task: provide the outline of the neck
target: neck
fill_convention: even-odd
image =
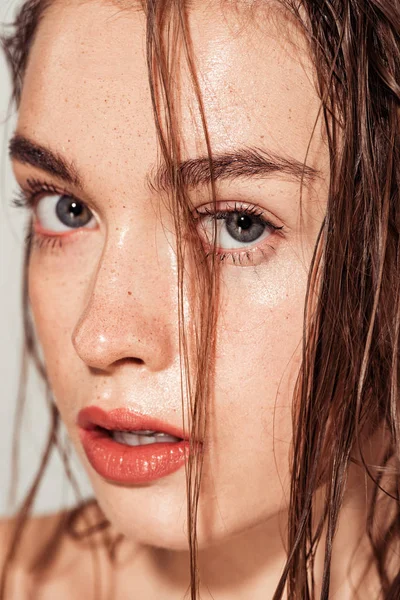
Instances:
[[[201,548],[198,553],[198,571],[200,582],[200,590],[202,598],[212,597],[209,592],[222,600],[245,599],[251,598],[257,600],[265,597],[266,590],[274,590],[286,560],[286,555],[282,541],[281,530],[284,526],[285,522],[283,515],[276,515],[263,524],[232,536],[223,542],[207,548]],[[172,552],[164,550],[154,550],[152,556],[153,566],[156,572],[161,575],[163,581],[167,587],[174,591],[170,598],[178,598],[177,589],[186,590],[189,582],[188,575],[190,571],[190,564],[188,552]]]
[[[263,523],[232,536],[217,544],[199,548],[197,567],[200,584],[200,598],[216,598],[220,600],[263,600],[267,597],[272,598],[286,562],[285,544],[287,529],[287,513],[283,511]],[[343,600],[378,597],[381,589],[380,583],[372,558],[371,548],[366,531],[368,509],[374,486],[366,475],[363,467],[350,464],[345,495],[334,540],[331,564],[329,597],[337,597]],[[186,595],[190,579],[190,560],[189,553],[150,547],[135,547],[134,558],[120,562],[121,566],[114,570],[114,575],[127,590],[136,589],[140,581],[141,597],[151,600],[161,597],[165,600],[175,600]],[[314,567],[314,577],[316,585],[316,598],[320,597],[326,542],[326,533],[324,531],[316,552]],[[314,514],[322,514],[324,490],[320,489]]]
[[[282,512],[263,524],[230,537],[222,543],[199,549],[197,567],[200,583],[200,595],[201,599],[214,598],[221,600],[263,600],[267,597],[272,598],[286,562],[285,542],[287,513]],[[356,471],[350,479],[335,538],[331,567],[330,595],[346,600],[376,596],[380,585],[374,569],[366,570],[371,564],[371,554],[366,534],[366,517],[365,484],[361,485]],[[135,550],[135,560],[125,562],[120,575],[127,590],[136,589],[139,577],[143,597],[152,600],[162,596],[163,600],[174,600],[184,597],[189,585],[190,564],[189,553],[148,547]],[[325,539],[323,534],[316,554],[315,565],[316,599],[320,595],[324,561]]]

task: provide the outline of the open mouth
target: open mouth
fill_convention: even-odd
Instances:
[[[111,437],[116,442],[130,446],[141,446],[160,443],[172,443],[181,442],[182,438],[176,437],[164,432],[149,430],[125,431],[103,429],[103,431]]]
[[[174,426],[147,415],[138,414],[133,411],[122,408],[107,412],[99,407],[92,406],[83,409],[79,412],[77,420],[81,442],[89,462],[98,474],[106,479],[120,483],[133,484],[149,483],[171,474],[183,467],[191,451],[189,440],[183,437],[184,433]]]

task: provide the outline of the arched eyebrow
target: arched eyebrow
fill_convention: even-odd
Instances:
[[[180,181],[189,188],[193,188],[211,183],[211,181],[257,178],[264,178],[278,174],[289,179],[295,179],[306,184],[322,175],[319,171],[293,158],[281,156],[257,147],[243,147],[224,153],[216,153],[212,155],[212,163],[208,157],[203,157],[185,160],[177,168],[177,175]],[[172,173],[162,164],[148,178],[148,184],[152,189],[166,191],[172,187]]]
[[[275,174],[307,183],[319,176],[319,171],[294,159],[278,155],[259,148],[243,147],[228,152],[212,154],[212,168],[208,157],[201,157],[185,160],[177,168],[179,180],[189,188],[195,188],[213,181],[270,177]],[[69,161],[60,154],[32,141],[23,135],[15,134],[9,145],[9,152],[11,158],[23,164],[28,164],[79,188],[83,188],[83,180],[73,162]],[[172,176],[170,170],[164,165],[157,165],[147,176],[147,185],[154,191],[168,191],[172,186]]]
[[[28,139],[20,134],[16,134],[12,138],[9,145],[9,154],[11,158],[18,161],[22,164],[28,164],[44,171],[64,181],[77,187],[82,187],[82,181],[73,162],[68,161],[58,153],[54,152],[47,148]]]

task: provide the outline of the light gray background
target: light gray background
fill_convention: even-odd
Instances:
[[[8,111],[11,89],[8,71],[2,54],[0,51],[0,308],[0,366],[1,388],[0,421],[1,425],[0,444],[0,515],[13,514],[17,505],[8,503],[8,492],[11,478],[15,476],[11,473],[11,458],[14,418],[18,388],[22,337],[21,286],[21,273],[24,239],[24,210],[13,208],[10,202],[17,192],[9,162],[7,149],[9,138],[15,126],[15,110]],[[37,377],[31,372],[29,377],[27,397],[23,423],[19,440],[20,454],[19,482],[17,500],[21,501],[33,478],[37,471],[45,444],[49,421],[44,389]],[[75,496],[67,482],[60,459],[54,454],[40,489],[35,506],[35,514],[55,511],[75,503]],[[22,0],[0,0],[0,30],[4,32],[4,24],[11,21]],[[73,471],[79,482],[84,495],[89,495],[91,490],[82,468],[73,453],[72,458]]]

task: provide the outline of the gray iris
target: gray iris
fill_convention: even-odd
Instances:
[[[265,224],[255,217],[238,213],[233,213],[227,217],[225,222],[227,231],[236,240],[243,243],[256,241],[261,236],[265,229]]]
[[[69,227],[76,228],[84,226],[92,219],[92,215],[88,208],[85,205],[67,195],[61,197],[56,206],[56,212],[57,216],[63,224]]]

